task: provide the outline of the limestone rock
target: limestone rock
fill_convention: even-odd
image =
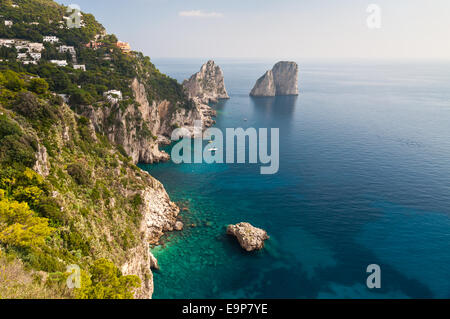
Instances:
[[[277,63],[273,68],[265,73],[256,83],[250,94],[252,96],[258,96],[265,97],[269,96],[286,95],[299,95],[298,84],[298,65],[294,62],[289,62],[283,61]]]
[[[181,221],[177,221],[174,226],[174,228],[176,231],[180,231],[183,230],[184,225],[183,224]]]
[[[77,112],[90,119],[96,131],[106,135],[111,143],[120,145],[132,159],[134,163],[154,163],[170,160],[170,155],[159,149],[159,145],[166,145],[170,143],[170,138],[174,128],[185,127],[193,135],[195,121],[202,121],[204,130],[215,123],[213,117],[217,114],[211,107],[201,102],[198,98],[194,99],[193,107],[189,109],[174,106],[172,102],[166,100],[158,101],[154,100],[150,102],[147,97],[148,88],[136,78],[131,82],[131,88],[138,107],[130,105],[124,109],[115,104],[110,107],[98,108],[89,105],[85,106],[77,106]],[[145,126],[147,133],[142,132]]]
[[[193,75],[192,75],[190,79],[183,82],[183,85],[190,98],[198,98],[200,102],[206,104],[211,103],[216,103],[220,99],[228,99],[229,97],[225,87],[223,73],[220,67],[216,65],[214,61],[210,60],[201,67],[200,71]]]
[[[247,251],[259,250],[263,248],[265,240],[270,239],[266,231],[262,229],[257,228],[246,222],[244,222],[234,225],[229,225],[227,228],[227,234],[235,236],[243,249]]]

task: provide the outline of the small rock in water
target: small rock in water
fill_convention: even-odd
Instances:
[[[182,222],[181,221],[177,221],[174,226],[174,229],[178,231],[181,231],[182,230],[184,226]]]
[[[150,268],[153,269],[158,270],[160,269],[158,263],[158,262],[154,255],[150,252],[149,254],[150,260]]]
[[[266,231],[262,229],[257,228],[246,222],[244,222],[234,225],[229,225],[227,228],[227,234],[235,236],[240,244],[242,248],[248,251],[261,250],[264,246],[264,241],[270,238],[269,237]]]

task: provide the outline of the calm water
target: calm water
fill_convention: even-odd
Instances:
[[[196,224],[196,228],[186,227],[183,232],[169,235],[165,246],[152,249],[162,269],[155,273],[155,298],[416,298],[450,298],[450,64],[334,63],[299,61],[301,94],[297,97],[250,98],[248,94],[257,78],[277,61],[260,61],[216,60],[224,71],[226,85],[231,99],[214,106],[218,113],[216,128],[280,127],[280,171],[277,175],[263,176],[259,174],[259,165],[197,164],[164,164],[142,166],[163,182],[173,201],[187,201],[191,211],[182,214],[185,225]],[[266,229],[271,237],[262,252],[245,253],[234,239],[225,235],[225,226],[242,220]],[[161,71],[181,81],[198,71],[204,60],[154,60]],[[366,287],[366,269],[369,264],[380,264],[382,288],[374,292]]]

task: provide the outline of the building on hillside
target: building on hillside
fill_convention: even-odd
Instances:
[[[79,69],[81,70],[86,71],[86,66],[84,65],[80,65],[76,64],[72,67],[75,69]]]
[[[42,53],[38,53],[33,52],[29,53],[29,54],[34,61],[38,61],[40,60],[42,55],[40,54]]]
[[[0,46],[11,47],[15,44],[15,40],[13,39],[0,39]]]
[[[7,20],[5,20],[4,23],[4,25],[8,27],[12,27],[13,25],[13,21]]]
[[[131,47],[129,43],[125,42],[118,41],[116,44],[117,47],[123,51],[121,52],[127,53],[127,54],[131,52]]]
[[[44,45],[41,43],[29,43],[28,45],[29,49],[33,52],[42,52],[44,48]]]
[[[26,60],[21,62],[25,65],[33,64],[36,65],[37,63],[37,61],[33,60]]]
[[[28,57],[28,53],[18,53],[17,55],[17,59],[22,60],[22,61],[27,59]]]
[[[19,45],[15,45],[15,49],[19,52],[24,51],[29,52],[30,50],[29,46],[25,44],[21,44]]]
[[[117,103],[122,100],[122,92],[118,90],[109,90],[103,94],[106,99],[110,102],[113,103]]]
[[[65,94],[56,94],[61,97],[65,103],[69,103],[69,97],[70,99],[69,95]]]
[[[15,42],[15,40],[11,39],[0,39],[0,46],[4,46],[10,48],[14,46]]]
[[[59,53],[64,53],[68,52],[72,55],[75,55],[76,53],[75,48],[73,46],[69,46],[63,45],[59,47],[58,48]]]
[[[43,41],[44,42],[56,43],[59,42],[59,38],[55,36],[44,36]]]
[[[68,65],[68,64],[66,60],[50,60],[50,62],[57,65],[57,66],[64,67]]]
[[[99,42],[92,40],[90,42],[84,45],[85,47],[90,48],[96,50],[104,45],[102,42]]]

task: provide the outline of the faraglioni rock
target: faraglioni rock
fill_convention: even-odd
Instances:
[[[285,95],[299,95],[298,84],[298,67],[297,63],[293,62],[282,61],[275,64],[272,70],[267,71],[262,77],[258,79],[250,94],[251,96],[262,97],[267,97]]]
[[[223,73],[221,69],[214,61],[210,60],[201,67],[200,71],[193,75],[192,75],[190,79],[183,82],[183,86],[190,98],[197,99],[202,103],[216,103],[220,99],[229,99],[229,97],[225,87]]]
[[[266,231],[262,229],[254,227],[250,224],[245,222],[240,223],[235,225],[229,225],[227,228],[227,234],[235,236],[243,249],[250,252],[251,251],[263,249],[265,240],[270,239]]]

